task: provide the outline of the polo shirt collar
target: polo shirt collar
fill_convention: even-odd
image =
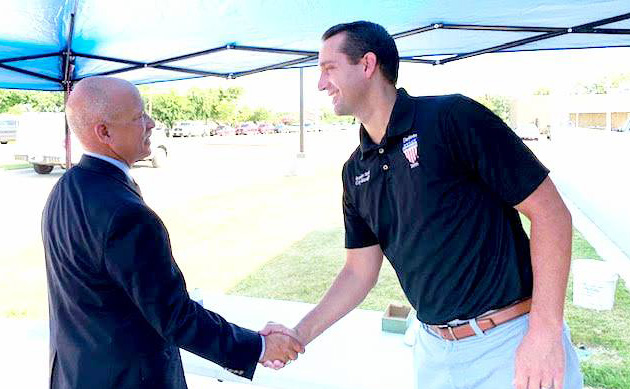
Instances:
[[[381,143],[383,144],[387,139],[401,135],[405,133],[412,128],[415,112],[415,105],[412,99],[402,87],[397,90],[397,96],[386,130],[385,137]],[[361,159],[367,153],[380,147],[372,141],[362,123],[360,129],[360,141]]]

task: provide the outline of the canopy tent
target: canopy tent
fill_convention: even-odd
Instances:
[[[236,0],[43,0],[15,1],[5,0],[0,13],[0,88],[70,91],[72,83],[89,76],[114,75],[138,84],[211,76],[233,78],[268,70],[316,65],[321,33],[334,24],[358,20],[369,20],[383,25],[395,38],[402,61],[439,65],[481,54],[495,52],[630,46],[630,5],[627,0],[482,0],[472,2],[449,0],[249,0],[245,2]],[[66,127],[66,160],[69,167],[71,159],[69,131]],[[301,97],[300,154],[303,150],[303,102]]]
[[[432,64],[442,64],[481,54],[493,52],[630,46],[630,3],[626,0],[483,0],[473,2],[433,0],[373,0],[351,1],[325,0],[250,0],[246,2],[231,0],[107,0],[47,0],[6,1],[0,14],[0,88],[62,90],[75,81],[92,75],[115,75],[137,84],[210,76],[233,78],[272,69],[315,66],[321,33],[333,24],[358,20],[369,20],[383,25],[395,37],[402,61]]]

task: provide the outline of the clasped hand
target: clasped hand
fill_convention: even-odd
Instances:
[[[264,366],[270,368],[277,370],[286,366],[293,360],[297,359],[299,354],[304,353],[305,349],[297,334],[294,330],[277,323],[269,322],[264,329],[258,332],[265,338],[265,353],[259,362]]]

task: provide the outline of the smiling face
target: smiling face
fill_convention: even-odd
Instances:
[[[346,37],[346,33],[342,32],[329,38],[324,41],[319,53],[319,64],[321,73],[318,85],[319,90],[326,90],[329,96],[332,96],[334,110],[337,115],[355,115],[362,103],[367,87],[367,80],[364,73],[365,65],[361,59],[357,64],[352,64],[349,58],[342,50]]]

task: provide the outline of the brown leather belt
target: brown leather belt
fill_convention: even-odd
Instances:
[[[483,315],[476,318],[477,325],[484,332],[506,322],[521,316],[529,312],[531,307],[531,298],[511,305],[488,314]],[[453,326],[445,325],[429,325],[429,328],[437,335],[446,340],[460,340],[472,336],[476,334],[472,326],[467,322],[462,324]]]

